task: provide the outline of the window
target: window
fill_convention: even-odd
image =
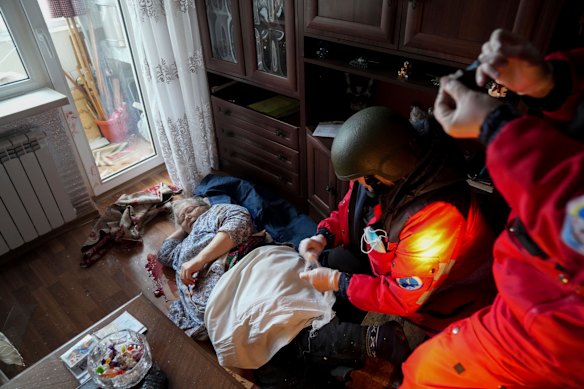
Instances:
[[[48,84],[48,79],[41,55],[26,17],[20,1],[8,0],[0,0],[0,100],[31,92]]]

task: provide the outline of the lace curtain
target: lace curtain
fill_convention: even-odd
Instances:
[[[191,194],[197,183],[217,165],[217,153],[214,137],[211,106],[194,0],[130,0],[127,5],[130,9],[131,25],[137,46],[137,53],[146,84],[146,98],[149,102],[151,111],[150,121],[157,133],[162,149],[162,154],[169,174],[174,183],[184,189],[186,194]]]

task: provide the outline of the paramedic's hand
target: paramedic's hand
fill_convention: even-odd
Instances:
[[[304,255],[305,263],[304,271],[308,271],[320,267],[320,264],[318,259],[319,257],[315,252],[311,251]]]
[[[200,259],[198,255],[196,257],[188,261],[183,263],[180,268],[180,277],[183,283],[187,285],[195,284],[196,280],[196,273],[204,267],[206,263]]]
[[[339,285],[340,271],[324,267],[319,267],[319,268],[308,271],[301,272],[299,275],[301,279],[306,280],[311,283],[314,288],[320,292],[333,291],[338,291]]]
[[[476,82],[481,86],[491,79],[520,95],[525,95],[537,98],[545,97],[555,86],[551,66],[531,43],[520,36],[504,30],[498,29],[493,32],[489,40],[483,44],[481,53],[478,58],[481,63],[476,72]]]
[[[434,116],[448,134],[454,137],[461,138],[478,138],[481,125],[488,114],[502,103],[484,93],[476,92],[469,89],[456,79],[456,75],[450,75],[441,78],[439,92],[434,104]]]
[[[318,258],[326,246],[327,242],[325,236],[321,234],[319,234],[302,240],[299,245],[299,254],[307,260],[309,260],[313,257]]]

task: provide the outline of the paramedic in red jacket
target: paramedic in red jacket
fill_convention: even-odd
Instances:
[[[430,335],[437,333],[453,321],[467,316],[492,302],[494,287],[491,274],[493,234],[480,211],[476,199],[466,182],[465,162],[460,149],[440,128],[436,122],[427,121],[425,127],[415,129],[408,121],[384,107],[370,107],[356,113],[345,122],[334,139],[331,156],[336,175],[341,179],[351,181],[349,190],[334,212],[319,223],[316,235],[301,242],[299,252],[307,259],[319,257],[322,266],[300,275],[321,291],[336,290],[338,304],[344,299],[359,310],[335,308],[342,321],[360,321],[366,312],[378,312],[407,318]]]
[[[495,245],[493,270],[499,293],[493,304],[468,318],[455,323],[417,349],[403,366],[405,378],[402,388],[584,388],[584,99],[584,50],[552,54],[545,62],[532,45],[507,32],[497,30],[483,47],[476,79],[481,86],[490,78],[525,97],[528,105],[545,111],[545,115],[522,115],[481,93],[470,91],[453,76],[443,78],[434,111],[437,118],[449,134],[459,137],[480,137],[487,145],[487,166],[495,184],[512,209],[507,230],[501,234]]]

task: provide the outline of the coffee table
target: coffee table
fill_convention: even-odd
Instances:
[[[148,298],[140,294],[65,344],[19,374],[2,387],[2,389],[17,388],[76,388],[80,384],[63,363],[60,356],[86,334],[92,333],[108,324],[126,310],[147,327],[146,336],[151,348],[153,362],[157,364],[168,377],[169,383],[169,388],[203,388],[225,389],[235,388],[240,389],[244,386],[218,364],[217,360],[197,342],[190,338],[164,315]]]

